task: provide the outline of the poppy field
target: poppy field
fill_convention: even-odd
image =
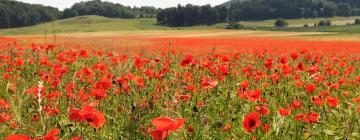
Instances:
[[[83,38],[59,37],[59,41],[45,41],[40,37],[14,37],[0,38],[0,83],[0,139],[11,140],[55,140],[59,139],[82,140],[152,139],[156,140],[169,139],[181,140],[186,139],[206,140],[211,139],[240,140],[246,139],[360,139],[360,42],[352,41],[313,41],[257,37],[219,38],[194,37],[188,38],[162,37],[94,37]]]

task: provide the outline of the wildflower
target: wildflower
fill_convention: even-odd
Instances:
[[[204,89],[210,89],[216,87],[218,83],[218,81],[214,80],[209,77],[203,77],[201,82]]]
[[[291,109],[279,108],[278,111],[281,116],[285,117],[290,115],[291,113]]]
[[[78,122],[81,121],[87,122],[92,126],[96,128],[100,128],[101,127],[106,123],[106,119],[102,112],[100,111],[95,110],[94,107],[96,105],[92,104],[88,104],[80,109],[72,108],[70,108],[69,120]]]
[[[252,133],[253,129],[255,129],[257,127],[261,126],[261,122],[259,118],[259,114],[257,112],[253,112],[249,114],[248,114],[245,118],[243,122],[243,128],[247,131],[245,132]]]
[[[322,106],[323,105],[323,101],[320,97],[316,96],[312,96],[311,99],[312,103],[313,103],[318,106]]]
[[[186,55],[181,62],[181,66],[186,66],[194,62],[194,57],[191,55]]]
[[[150,134],[156,140],[161,140],[167,137],[171,131],[173,131],[182,127],[185,123],[185,119],[174,119],[167,117],[161,117],[163,116],[155,118],[151,121],[152,125],[156,127],[156,129],[152,130]]]
[[[311,84],[307,86],[306,89],[307,92],[313,92],[317,89],[316,88],[315,84]]]
[[[339,101],[338,97],[332,97],[328,96],[326,99],[328,106],[333,107],[334,108],[338,105]]]
[[[261,92],[263,92],[259,89],[255,89],[255,90],[247,92],[246,95],[246,96],[248,100],[253,102],[258,101],[261,95]]]
[[[10,108],[9,104],[8,103],[5,99],[0,99],[0,108],[6,109]]]
[[[31,137],[27,136],[28,135],[18,134],[13,134],[8,136],[3,140],[31,140]]]

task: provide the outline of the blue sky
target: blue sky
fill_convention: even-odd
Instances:
[[[104,0],[102,1],[107,1],[115,3],[118,3],[129,6],[151,6],[160,7],[162,8],[175,6],[178,4],[182,4],[182,5],[190,3],[192,4],[199,5],[209,4],[213,5],[217,5],[225,2],[228,0]],[[62,10],[62,9],[70,7],[71,5],[75,3],[84,0],[17,0],[23,2],[35,4],[42,4],[44,5],[56,7]]]

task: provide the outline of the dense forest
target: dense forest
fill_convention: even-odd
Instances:
[[[124,6],[120,4],[116,4],[108,2],[104,2],[100,0],[95,0],[84,2],[75,3],[71,8],[68,8],[63,11],[60,11],[56,8],[52,7],[33,4],[29,4],[12,0],[0,0],[0,28],[6,28],[28,26],[35,25],[39,23],[49,22],[50,21],[78,16],[87,15],[98,15],[113,18],[151,18],[155,17],[160,9],[153,7],[146,6],[142,7],[130,7]]]
[[[34,25],[40,23],[51,21],[59,18],[59,10],[56,8],[46,6],[29,4],[24,3],[15,1],[5,0],[0,0],[0,28],[18,27]]]
[[[203,24],[211,24],[221,22],[226,22],[227,18],[228,10],[225,6],[212,7],[209,5],[200,6],[196,6],[189,4],[185,6],[183,6],[179,5],[178,7],[170,8],[165,9],[158,13],[157,18],[158,23],[160,24],[172,26],[189,26]]]
[[[151,18],[156,17],[157,12],[161,10],[154,7],[147,6],[139,7],[131,7],[113,3],[109,2],[105,2],[100,0],[91,0],[93,1],[89,1],[76,3],[70,8],[65,9],[61,14],[61,18],[66,18],[84,15],[98,15],[113,18],[113,17],[120,18]]]
[[[212,24],[226,21],[229,22],[233,22],[243,20],[257,20],[279,18],[288,18],[286,19],[301,18],[326,17],[360,15],[360,0],[234,0],[212,8],[210,5],[200,6],[189,5],[183,6],[179,5],[176,7],[168,8],[164,9],[158,13],[157,18],[158,23],[170,26],[189,26],[203,24]]]

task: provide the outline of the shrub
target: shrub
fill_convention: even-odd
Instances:
[[[224,28],[229,29],[239,29],[242,25],[236,22],[231,22]]]
[[[288,24],[285,19],[279,18],[281,19],[277,19],[275,22],[275,26],[278,27],[284,27],[288,26]]]
[[[330,20],[323,20],[319,22],[318,25],[319,26],[331,26],[332,24]]]
[[[354,25],[355,24],[357,25],[360,24],[360,19],[355,19]]]

